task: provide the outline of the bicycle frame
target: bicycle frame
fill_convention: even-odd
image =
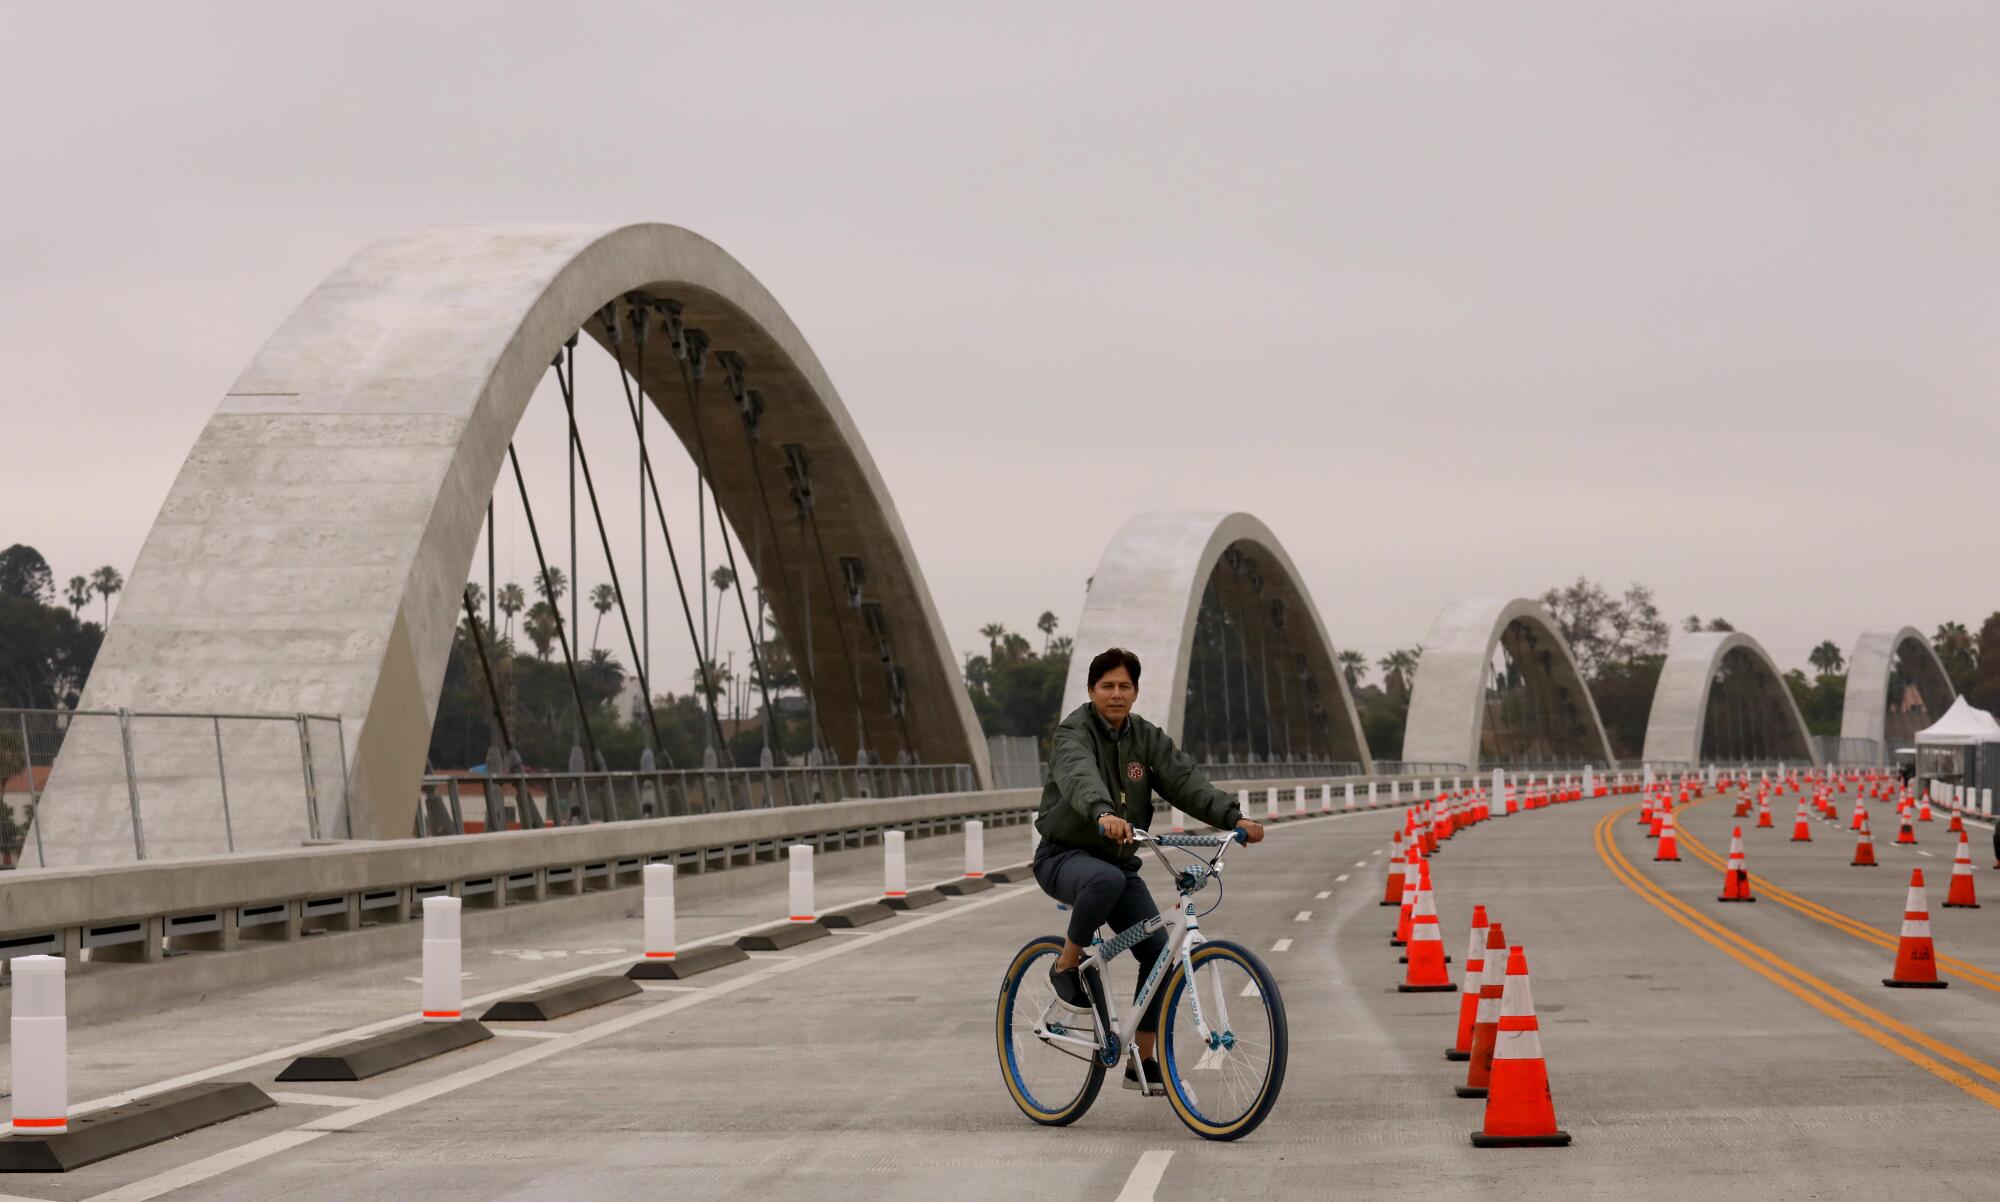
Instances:
[[[1130,1059],[1134,1071],[1144,1076],[1135,1037],[1137,1025],[1173,966],[1180,965],[1189,973],[1190,999],[1197,1033],[1211,1048],[1228,1042],[1230,1027],[1223,983],[1217,978],[1214,1005],[1217,1026],[1211,1026],[1193,982],[1191,956],[1202,940],[1194,898],[1205,886],[1209,878],[1221,874],[1223,856],[1236,839],[1226,836],[1217,839],[1217,856],[1199,866],[1175,872],[1177,901],[1170,914],[1156,915],[1105,940],[1100,938],[1086,951],[1080,966],[1095,971],[1097,982],[1107,981],[1104,971],[1110,961],[1157,931],[1170,930],[1168,950],[1158,957],[1126,1017],[1120,1018],[1110,989],[1099,999],[1110,1029],[1117,1060]],[[1035,1035],[1052,1046],[1084,1059],[1099,1060],[1108,1047],[1101,1031],[1097,1039],[1085,1039],[1069,1033],[1064,1023],[1048,1023],[1056,1004],[1051,1001],[1034,1028]],[[1135,829],[1136,841],[1154,846],[1154,853],[1172,873],[1172,867],[1158,851],[1159,838]],[[1180,836],[1167,845],[1182,845]]]

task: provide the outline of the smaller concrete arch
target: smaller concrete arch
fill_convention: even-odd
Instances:
[[[1699,763],[1706,759],[1779,759],[1817,764],[1821,761],[1803,718],[1774,661],[1755,639],[1742,632],[1676,633],[1667,651],[1649,714],[1642,759],[1650,763]],[[1710,701],[1719,680],[1760,711],[1754,737],[1710,728]],[[1711,736],[1726,735],[1726,754],[1709,754]]]
[[[1063,694],[1064,714],[1086,702],[1088,661],[1105,647],[1122,646],[1138,654],[1144,669],[1136,711],[1154,722],[1198,759],[1203,757],[1187,727],[1191,687],[1197,674],[1196,629],[1212,629],[1217,592],[1226,590],[1238,601],[1236,621],[1257,623],[1255,644],[1239,646],[1233,666],[1225,661],[1223,676],[1241,681],[1246,703],[1261,705],[1280,727],[1265,729],[1262,758],[1329,759],[1373,767],[1351,695],[1320,616],[1294,564],[1269,528],[1248,513],[1148,512],[1131,518],[1110,541],[1089,584]],[[1253,688],[1247,657],[1255,655],[1265,688]]]
[[[1495,764],[1587,760],[1614,765],[1608,738],[1587,685],[1553,617],[1535,600],[1477,597],[1454,601],[1441,611],[1426,637],[1413,684],[1402,758],[1411,762],[1462,763],[1473,769],[1484,763]],[[1519,686],[1535,710],[1534,730],[1526,741],[1506,740],[1514,746],[1488,745],[1489,676],[1495,651],[1502,650],[1521,671]]]
[[[1859,635],[1848,661],[1841,738],[1873,740],[1886,763],[1891,739],[1906,739],[1944,713],[1956,695],[1946,671],[1928,640],[1913,626],[1882,626],[1868,628]],[[1892,696],[1892,684],[1900,676],[1903,683],[1916,689],[1922,701],[1921,710],[1906,711],[1901,696]],[[1895,702],[1900,722],[1891,721],[1890,704]]]

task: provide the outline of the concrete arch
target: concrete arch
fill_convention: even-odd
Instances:
[[[1774,661],[1754,638],[1740,632],[1676,633],[1665,657],[1649,715],[1643,753],[1647,763],[1701,763],[1712,687],[1731,656],[1752,671],[1754,688],[1775,713],[1779,728],[1775,733],[1771,757],[1818,764],[1819,757],[1802,716]]]
[[[470,226],[412,230],[368,246],[321,284],[273,334],[222,400],[186,460],[143,547],[85,693],[82,707],[326,713],[344,717],[355,836],[407,834],[470,559],[514,429],[560,346],[580,329],[604,341],[598,310],[636,290],[681,303],[685,325],[708,333],[710,383],[698,415],[679,402],[655,405],[686,444],[700,421],[715,455],[712,477],[720,509],[741,536],[765,522],[750,461],[782,490],[787,479],[786,443],[806,447],[826,554],[865,562],[869,631],[856,598],[760,570],[781,629],[793,633],[807,614],[819,636],[811,663],[825,696],[890,729],[890,695],[900,683],[914,702],[905,713],[917,759],[972,764],[982,786],[989,777],[984,740],[902,522],[853,420],[804,337],[765,287],[720,247],[678,226],[621,226]],[[51,865],[133,858],[114,739],[73,738],[56,765],[41,830]],[[231,763],[238,849],[296,846],[301,835],[296,739],[289,764],[269,772],[291,783],[284,806],[254,806],[257,771]],[[221,849],[213,796],[182,799],[158,790],[143,801],[150,858]],[[752,453],[718,365],[721,352],[735,351],[765,406]],[[663,352],[646,360],[649,396],[680,398],[679,364]],[[858,739],[854,719],[822,722],[834,753],[853,763]],[[874,664],[879,619],[885,617],[901,676]],[[859,663],[854,688],[830,632],[845,623]],[[897,749],[877,735],[876,753],[893,761]]]
[[[1548,690],[1549,699],[1566,708],[1566,729],[1559,750],[1581,749],[1584,755],[1559,754],[1529,757],[1534,760],[1584,758],[1608,765],[1616,763],[1593,698],[1554,619],[1534,600],[1478,597],[1452,602],[1437,616],[1426,638],[1413,683],[1402,757],[1409,762],[1462,763],[1473,769],[1483,762],[1507,762],[1482,755],[1489,665],[1505,639],[1511,656],[1535,672],[1530,688]]]
[[[1123,646],[1138,654],[1144,669],[1136,710],[1183,742],[1195,638],[1204,595],[1227,555],[1251,558],[1258,567],[1259,599],[1279,602],[1284,613],[1310,619],[1281,628],[1276,662],[1295,664],[1303,656],[1304,673],[1322,699],[1333,758],[1372,766],[1353,701],[1318,610],[1292,561],[1270,529],[1247,513],[1150,512],[1134,516],[1112,538],[1095,570],[1076,629],[1073,653],[1064,691],[1063,713],[1086,702],[1088,659],[1109,646]]]
[[[1900,668],[1917,688],[1928,715],[1920,725],[1935,721],[1950,705],[1956,695],[1945,670],[1929,641],[1915,627],[1877,626],[1862,631],[1848,659],[1846,688],[1841,725],[1842,738],[1873,740],[1886,756],[1890,734],[1887,714],[1891,681]],[[1913,734],[1915,729],[1895,732],[1899,737]]]

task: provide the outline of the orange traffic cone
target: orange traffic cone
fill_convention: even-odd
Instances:
[[[1964,827],[1962,818],[1960,813],[1955,810],[1952,814],[1948,828],[1948,833],[1955,834],[1960,834],[1964,833]]]
[[[1657,862],[1678,862],[1680,858],[1678,854],[1676,834],[1676,820],[1673,812],[1669,810],[1662,815],[1663,824],[1654,859]]]
[[[1774,825],[1769,807],[1768,795],[1760,791],[1758,798],[1758,813],[1756,826],[1760,829],[1773,829]]]
[[[1387,861],[1387,871],[1384,896],[1378,905],[1385,906],[1399,906],[1403,890],[1404,867],[1403,832],[1399,829],[1395,832],[1391,852]]]
[[[1724,878],[1723,891],[1718,900],[1724,902],[1755,902],[1746,867],[1746,861],[1740,825],[1732,830],[1732,843],[1728,855]]]
[[[1899,845],[1913,845],[1917,844],[1911,819],[1906,810],[1902,816],[1898,834],[1895,842]]]
[[[1878,866],[1875,856],[1869,827],[1865,818],[1858,835],[1857,843],[1850,866]]]
[[[1793,832],[1790,841],[1797,842],[1811,842],[1811,835],[1808,823],[1807,806],[1805,799],[1801,798],[1798,805]]]
[[[1428,867],[1427,862],[1422,866],[1408,946],[1408,965],[1404,981],[1397,986],[1399,992],[1452,992],[1459,988],[1449,978],[1435,903],[1431,889]]]
[[[1483,905],[1475,905],[1471,921],[1471,931],[1467,957],[1462,966],[1462,996],[1455,1043],[1444,1052],[1447,1061],[1464,1061],[1470,1059],[1473,1033],[1484,966],[1484,955],[1489,925],[1487,911]]]
[[[1930,801],[1926,798],[1919,803],[1917,822],[1929,823],[1934,821]]]
[[[1850,829],[1859,831],[1864,826],[1867,820],[1867,812],[1863,800],[1857,796],[1851,821]]]
[[[1748,817],[1750,812],[1750,800],[1746,794],[1739,794],[1733,815],[1736,818]]]
[[[1515,945],[1509,952],[1482,1130],[1471,1134],[1474,1147],[1562,1147],[1571,1143],[1571,1136],[1557,1127],[1523,948]]]
[[[1487,1094],[1505,978],[1506,945],[1503,925],[1495,920],[1489,926],[1485,951],[1466,1083],[1454,1088],[1456,1095],[1463,1098],[1485,1098]]]
[[[1943,905],[1947,908],[1981,908],[1976,899],[1974,879],[1968,840],[1965,832],[1961,829],[1947,897]]]
[[[1405,866],[1403,889],[1397,926],[1392,936],[1391,946],[1404,947],[1409,940],[1422,865],[1426,863],[1419,848],[1412,846]]]
[[[1638,821],[1640,825],[1650,827],[1652,823],[1654,803],[1653,796],[1649,793],[1643,796]]]
[[[1647,836],[1650,840],[1659,838],[1665,823],[1666,815],[1671,812],[1671,805],[1663,798],[1659,805],[1654,808]]]
[[[1882,981],[1885,986],[1904,988],[1947,988],[1949,983],[1938,979],[1922,870],[1913,868],[1893,976]]]

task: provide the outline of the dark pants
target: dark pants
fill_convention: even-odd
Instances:
[[[1046,894],[1070,906],[1067,936],[1070,941],[1087,948],[1101,926],[1109,926],[1114,935],[1160,913],[1139,874],[1139,866],[1120,867],[1079,849],[1062,849],[1044,841],[1037,850],[1034,866],[1035,879]],[[1165,932],[1156,931],[1131,949],[1139,968],[1135,996],[1168,944]],[[1141,1031],[1157,1030],[1160,998],[1157,994],[1136,1028]]]

